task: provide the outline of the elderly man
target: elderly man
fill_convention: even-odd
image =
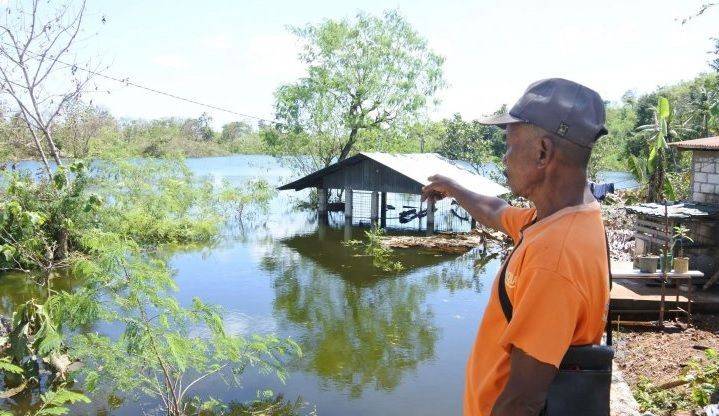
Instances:
[[[533,202],[534,208],[525,209],[509,206],[504,200],[470,192],[448,178],[438,175],[428,178],[432,182],[423,189],[423,198],[452,197],[483,225],[497,229],[512,237],[516,245],[503,273],[496,279],[467,365],[464,410],[464,416],[538,415],[543,409],[549,388],[565,353],[571,345],[599,344],[606,324],[609,296],[607,255],[600,207],[588,189],[586,171],[593,144],[601,135],[606,134],[604,103],[596,92],[579,84],[563,79],[546,79],[532,84],[508,114],[484,121],[506,129],[507,151],[503,160],[506,167],[505,174],[512,192]]]

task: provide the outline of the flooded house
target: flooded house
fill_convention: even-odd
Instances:
[[[343,220],[346,226],[376,224],[384,228],[422,230],[429,234],[436,230],[457,231],[467,231],[473,227],[474,222],[465,211],[451,201],[420,201],[421,188],[429,183],[428,177],[435,174],[448,176],[467,188],[484,195],[499,196],[510,192],[507,188],[469,168],[464,162],[447,159],[435,153],[397,154],[361,152],[353,156],[338,162],[277,188],[279,190],[300,190],[308,188],[316,188],[318,196],[318,217],[326,219],[332,208],[343,211]],[[328,205],[328,195],[331,190],[338,190],[342,200]]]

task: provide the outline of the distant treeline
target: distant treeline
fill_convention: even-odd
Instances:
[[[212,128],[212,120],[208,114],[203,114],[196,118],[167,118],[147,120],[119,120],[102,107],[77,104],[55,126],[54,132],[58,147],[64,156],[74,158],[97,157],[101,155],[159,157],[182,155],[192,157],[238,154],[286,154],[287,147],[276,145],[272,125],[253,125],[240,121],[227,123],[218,130]],[[647,158],[650,147],[646,144],[649,138],[641,127],[655,124],[655,109],[659,97],[666,97],[672,105],[672,120],[669,138],[674,141],[719,135],[719,74],[701,74],[692,80],[659,88],[649,93],[639,95],[629,90],[618,103],[607,103],[607,127],[610,133],[600,140],[593,154],[591,171],[606,170],[628,171],[630,155]],[[416,122],[386,130],[365,131],[357,141],[355,149],[361,151],[412,152],[437,152],[450,158],[466,160],[478,166],[487,162],[499,162],[505,150],[504,139],[499,129],[480,125],[476,120],[466,120],[456,113],[453,117],[437,121]],[[0,157],[6,161],[35,157],[34,149],[28,144],[27,128],[17,116],[7,115],[0,120]],[[689,162],[678,153],[671,153],[674,163],[670,165],[670,171],[678,171]],[[496,111],[506,111],[506,106]]]

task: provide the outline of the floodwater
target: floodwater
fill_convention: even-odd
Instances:
[[[370,260],[340,242],[363,237],[365,228],[342,226],[342,213],[331,214],[328,226],[318,222],[315,212],[294,209],[294,202],[307,196],[302,192],[284,191],[271,201],[268,211],[256,213],[241,225],[226,228],[224,241],[217,246],[173,253],[171,261],[179,288],[177,298],[187,306],[195,296],[222,308],[228,330],[235,334],[273,334],[294,339],[302,347],[303,355],[288,362],[289,376],[284,384],[269,375],[260,375],[250,369],[243,374],[241,387],[228,386],[220,378],[208,379],[195,392],[229,402],[255,399],[258,391],[270,389],[290,400],[300,398],[309,404],[301,411],[304,415],[315,409],[318,415],[460,415],[465,363],[488,297],[487,291],[499,264],[495,258],[480,267],[476,265],[482,254],[479,248],[463,256],[439,255],[413,250],[399,250],[396,255],[406,269],[397,275],[386,275],[373,267]],[[187,164],[198,176],[208,176],[219,184],[223,179],[239,185],[249,179],[263,178],[276,186],[291,178],[291,172],[266,155],[189,159]],[[106,396],[93,396],[93,404],[74,407],[72,414],[136,415],[156,408],[157,403],[142,396],[111,400]],[[20,275],[0,275],[0,313],[7,315],[16,304],[38,294]],[[438,219],[439,224],[457,224],[463,221],[456,216],[452,220]],[[416,220],[405,225],[409,230],[419,228]],[[414,202],[407,200],[396,202],[397,207]],[[76,283],[70,279],[63,283],[69,287]]]

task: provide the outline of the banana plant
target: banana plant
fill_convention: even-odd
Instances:
[[[668,156],[668,144],[672,138],[680,136],[678,131],[688,130],[682,125],[675,125],[672,108],[668,99],[664,97],[659,97],[657,105],[654,110],[654,123],[641,126],[637,128],[637,132],[647,138],[649,152],[647,158],[631,156],[628,162],[630,170],[639,181],[647,186],[647,200],[656,201],[667,198],[672,200],[676,199],[676,193],[673,186],[666,175]]]

